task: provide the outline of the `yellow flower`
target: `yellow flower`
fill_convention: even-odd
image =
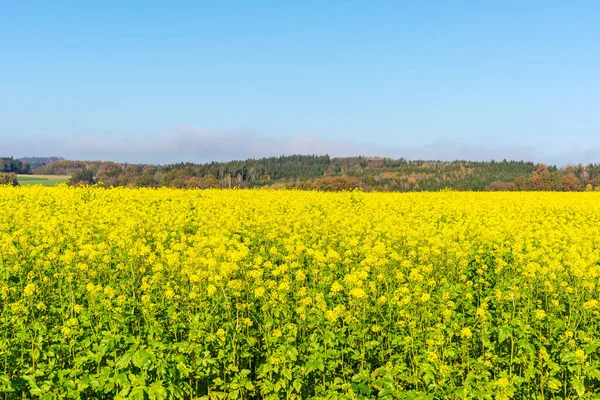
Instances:
[[[337,282],[335,282],[331,285],[330,290],[332,294],[336,294],[342,291],[343,290],[343,286]]]
[[[573,334],[574,335],[572,331],[565,331],[565,335],[566,339],[570,339],[573,338]]]
[[[242,288],[242,284],[241,280],[236,279],[229,281],[227,284],[228,287],[235,290],[238,290]]]
[[[360,299],[365,298],[366,296],[366,292],[361,288],[354,288],[349,292],[350,296]]]
[[[584,350],[580,349],[577,349],[574,354],[578,358],[580,362],[584,362],[585,358],[586,358],[586,354]]]
[[[214,295],[216,293],[217,289],[215,285],[211,284],[209,284],[207,288],[207,295],[210,297]]]
[[[281,282],[278,287],[278,291],[282,292],[286,292],[290,290],[290,286],[291,287],[289,282]]]
[[[501,301],[503,298],[503,296],[502,291],[497,289],[494,294],[495,298],[497,301]]]
[[[585,310],[589,310],[596,309],[598,306],[598,301],[594,299],[592,299],[588,301],[584,303],[583,302],[583,307]]]
[[[325,315],[326,319],[332,322],[336,321],[338,317],[336,312],[332,310],[329,310],[325,312]]]
[[[90,282],[86,285],[87,292],[94,293],[96,290],[96,285],[94,283]]]
[[[312,304],[313,303],[313,299],[310,297],[304,297],[306,298],[302,298],[299,302],[302,306],[308,306]]]
[[[487,316],[486,311],[484,308],[479,307],[476,312],[476,314],[481,320],[485,321],[487,320]]]
[[[34,295],[38,289],[38,288],[35,284],[31,283],[30,283],[26,285],[23,291],[23,294],[28,297],[30,297]]]
[[[545,311],[540,309],[539,309],[535,311],[535,316],[538,320],[542,320],[545,319],[546,315]]]
[[[499,387],[503,389],[509,386],[510,384],[510,383],[509,379],[505,376],[500,378],[496,381],[496,382]]]
[[[427,354],[427,360],[430,362],[436,362],[438,360],[438,356],[436,352],[432,351],[429,351]]]
[[[472,337],[472,332],[469,327],[466,327],[461,330],[461,334],[464,338],[469,339],[473,338]]]
[[[306,275],[305,274],[302,270],[298,270],[297,272],[296,270],[295,276],[298,281],[302,282],[306,279]]]

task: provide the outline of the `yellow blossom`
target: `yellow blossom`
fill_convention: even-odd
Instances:
[[[469,339],[473,338],[472,337],[472,332],[469,327],[466,327],[461,330],[461,334],[464,338]]]
[[[216,286],[212,284],[209,284],[207,287],[207,294],[209,297],[215,294],[217,290]]]
[[[331,293],[336,294],[342,291],[343,290],[343,286],[338,283],[339,282],[335,282],[331,285],[330,289]]]
[[[29,297],[34,295],[38,289],[37,285],[33,284],[34,283],[30,283],[26,285],[23,292],[25,296]]]

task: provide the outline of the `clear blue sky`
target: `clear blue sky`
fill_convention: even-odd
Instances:
[[[600,161],[600,1],[394,1],[390,0],[166,1],[57,1],[15,1],[0,2],[0,155],[60,155],[70,158],[98,158],[137,162],[201,161],[274,155],[284,153],[317,153],[449,158],[514,158],[557,163]]]

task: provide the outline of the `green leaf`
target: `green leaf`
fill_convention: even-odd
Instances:
[[[594,378],[600,380],[600,370],[596,369],[594,369],[589,372],[589,377]]]
[[[2,390],[4,392],[11,392],[15,390],[13,388],[12,390],[11,380],[9,376],[7,375],[0,375],[0,390]]]
[[[553,377],[549,379],[549,382],[552,382],[553,384],[557,389],[553,390],[555,391],[559,391],[562,386],[562,382],[558,379]]]
[[[129,353],[125,353],[124,355],[119,358],[115,364],[115,368],[119,370],[127,368],[131,360],[131,356]]]
[[[505,325],[503,325],[498,328],[498,343],[502,343],[511,337],[512,333],[512,329]]]
[[[576,391],[579,397],[582,397],[585,393],[585,387],[584,383],[581,379],[577,378],[574,378],[572,381],[572,385],[573,387]]]
[[[142,369],[143,366],[150,357],[150,353],[147,350],[143,349],[138,349],[134,354],[132,358],[131,359],[134,365],[139,368]]]
[[[147,389],[145,386],[139,386],[132,389],[129,395],[129,398],[134,399],[144,400]]]
[[[162,381],[156,381],[149,386],[148,391],[148,395],[150,400],[159,400],[166,399],[168,394],[166,389],[162,386]]]
[[[34,377],[30,376],[24,376],[24,378],[28,383],[30,387],[30,393],[33,395],[37,396],[41,396],[43,393],[42,389],[38,386],[36,382]]]

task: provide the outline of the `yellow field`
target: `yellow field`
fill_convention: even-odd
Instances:
[[[62,188],[0,187],[0,391],[7,398],[272,398],[560,398],[593,397],[600,389],[600,321],[599,317],[600,237],[600,193],[327,193],[284,191]]]

